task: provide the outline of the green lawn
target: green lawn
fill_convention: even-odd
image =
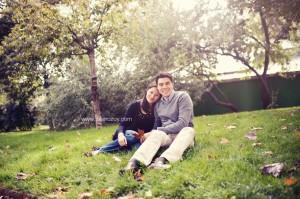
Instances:
[[[107,143],[110,139],[115,127],[105,127],[100,130],[92,129],[76,130],[60,132],[52,132],[40,130],[29,132],[23,132],[0,134],[0,186],[32,193],[40,198],[78,198],[81,193],[88,192],[93,194],[91,198],[115,198],[121,196],[125,196],[131,192],[135,197],[186,198],[286,198],[300,198],[300,167],[291,173],[287,172],[300,160],[300,137],[296,135],[300,127],[300,107],[281,109],[198,117],[194,119],[197,143],[194,149],[188,151],[184,157],[184,161],[173,164],[169,170],[146,170],[143,182],[137,182],[129,175],[120,178],[118,171],[125,166],[132,153],[112,154],[103,154],[93,157],[84,157],[83,153],[90,150],[92,146],[97,146]],[[285,165],[285,169],[280,177],[262,175],[260,169],[263,165],[282,161]],[[244,137],[251,129],[259,126],[263,130],[257,130],[257,141],[251,141]],[[299,180],[296,184],[287,186],[284,182],[290,175]],[[16,175],[21,172],[33,175],[24,180],[17,180]],[[220,144],[222,138],[228,139],[228,144]],[[252,147],[254,142],[261,142],[262,146]],[[265,151],[271,151],[274,155],[266,155]],[[227,128],[231,125],[236,128]],[[116,157],[122,160],[117,162]],[[110,191],[105,191],[108,187]]]

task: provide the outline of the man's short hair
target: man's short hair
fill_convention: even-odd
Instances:
[[[168,72],[160,72],[156,75],[155,80],[156,84],[158,84],[158,80],[161,78],[169,78],[171,82],[173,82],[173,78],[172,75]]]

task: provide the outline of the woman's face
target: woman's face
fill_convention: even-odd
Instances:
[[[148,89],[146,95],[146,99],[148,102],[148,103],[152,104],[156,102],[160,97],[160,95],[157,88],[155,87],[151,87],[153,88]]]

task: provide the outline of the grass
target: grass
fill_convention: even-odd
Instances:
[[[146,170],[143,182],[137,182],[129,175],[120,178],[118,171],[124,166],[134,152],[114,154],[101,154],[97,156],[88,158],[83,156],[83,152],[89,151],[92,146],[98,146],[109,142],[115,126],[105,127],[100,130],[90,129],[55,132],[40,130],[29,132],[19,132],[0,134],[0,186],[32,193],[40,198],[77,198],[81,193],[88,192],[93,193],[92,198],[115,198],[128,195],[131,191],[135,197],[188,198],[300,198],[300,182],[290,186],[284,184],[284,180],[291,175],[300,180],[300,168],[291,174],[287,173],[300,158],[300,137],[295,134],[300,128],[300,107],[237,113],[221,115],[196,117],[194,120],[196,132],[196,146],[184,154],[184,161],[173,164],[169,170]],[[280,177],[262,175],[260,169],[263,165],[282,161],[285,165],[285,169]],[[262,130],[257,131],[257,141],[250,141],[243,136],[254,127],[261,127]],[[20,172],[34,175],[24,180],[17,180],[15,175]],[[226,144],[220,144],[221,138],[225,138],[230,142]],[[251,146],[255,142],[261,142],[263,146],[257,147]],[[264,151],[272,151],[273,155],[264,155]],[[237,127],[233,129],[228,129],[229,124]],[[121,162],[115,161],[114,156],[120,158]],[[111,191],[105,191],[108,187]],[[63,192],[58,188],[63,188]]]

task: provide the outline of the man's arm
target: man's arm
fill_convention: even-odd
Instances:
[[[157,130],[160,130],[165,132],[169,134],[177,134],[182,128],[187,127],[192,116],[193,112],[193,105],[192,101],[190,97],[187,93],[184,93],[180,98],[178,102],[179,109],[179,113],[178,120],[174,123],[171,124],[164,127],[158,127]]]

